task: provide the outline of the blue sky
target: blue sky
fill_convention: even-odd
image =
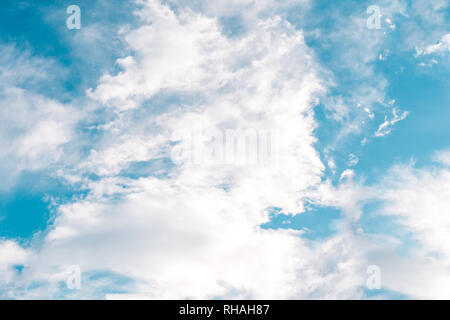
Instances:
[[[449,241],[450,113],[449,78],[450,24],[448,3],[444,0],[422,1],[395,0],[365,1],[227,1],[221,4],[204,1],[127,1],[112,5],[107,1],[48,1],[4,1],[0,15],[0,132],[0,178],[0,298],[14,298],[263,298],[402,299],[450,297],[450,252]],[[227,131],[259,151],[266,132],[273,136],[270,161],[240,161],[221,156],[240,150],[238,146],[228,149]],[[381,267],[381,289],[371,290],[366,287],[367,269],[371,264]],[[81,28],[70,30],[66,27],[68,5],[80,6]],[[66,288],[70,265],[82,269],[82,288]],[[368,28],[368,6],[375,5],[381,12],[379,28]]]

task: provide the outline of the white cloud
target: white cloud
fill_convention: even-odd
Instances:
[[[435,153],[433,158],[439,163],[440,163],[446,166],[450,166],[450,150],[441,150]]]
[[[443,35],[440,41],[436,44],[427,46],[423,51],[423,54],[427,55],[435,53],[446,53],[450,51],[450,32],[449,34]]]
[[[42,83],[52,84],[55,79],[50,78],[49,72],[59,73],[59,69],[53,62],[38,58],[33,58],[26,54],[18,54],[16,49],[12,47],[1,47],[0,52],[3,53],[0,66],[2,70],[0,78],[0,102],[2,109],[0,116],[0,160],[2,164],[0,172],[3,182],[0,189],[6,190],[14,183],[14,179],[24,170],[39,170],[57,162],[61,157],[64,145],[71,140],[79,114],[73,107],[62,104],[55,100],[34,92],[42,90]]]
[[[353,170],[345,170],[341,177],[342,182],[337,188],[327,184],[323,184],[309,196],[318,204],[340,208],[348,220],[342,221],[343,226],[347,226],[356,234],[360,234],[359,243],[364,249],[362,253],[368,264],[375,264],[381,268],[382,288],[411,298],[424,299],[448,299],[450,295],[449,285],[450,281],[450,241],[449,236],[450,232],[450,173],[447,160],[447,150],[435,154],[434,158],[445,166],[431,166],[418,169],[411,164],[395,166],[375,184],[371,186],[364,185],[364,180],[356,180]],[[369,213],[372,210],[379,220],[382,216],[394,218],[386,224],[387,229],[382,228],[378,230],[376,225],[366,224],[360,230],[361,216]],[[379,203],[378,209],[366,209],[363,204],[375,202]],[[378,231],[366,231],[374,229]]]
[[[0,286],[1,288],[0,295],[8,295],[12,294],[15,282],[18,278],[18,272],[13,268],[16,266],[21,266],[28,262],[29,257],[29,253],[15,242],[10,240],[0,240]]]
[[[142,1],[143,9],[137,12],[137,16],[146,24],[128,33],[125,38],[132,51],[138,53],[134,56],[129,56],[116,62],[125,70],[115,76],[105,75],[100,81],[100,85],[93,91],[87,91],[91,96],[103,103],[115,106],[121,110],[125,110],[138,107],[143,100],[149,98],[157,92],[165,89],[181,91],[204,90],[220,86],[220,82],[226,80],[231,70],[227,70],[222,62],[230,49],[230,44],[220,33],[219,27],[214,19],[194,14],[185,14],[177,16],[166,6],[162,5],[155,1]]]
[[[348,162],[348,166],[352,167],[353,166],[357,165],[359,161],[359,159],[355,154],[351,153],[350,155],[349,153]]]
[[[377,197],[383,201],[383,206],[377,210],[379,214],[391,216],[411,234],[413,241],[417,241],[419,245],[412,245],[410,240],[401,240],[411,247],[406,257],[400,257],[391,249],[386,249],[377,253],[375,258],[381,265],[384,271],[384,284],[387,288],[414,298],[431,299],[448,299],[450,295],[449,285],[450,281],[450,241],[449,237],[450,225],[450,172],[448,168],[428,167],[420,169],[415,168],[411,164],[393,168],[377,187]]]
[[[407,111],[400,112],[397,108],[394,107],[392,111],[392,119],[388,119],[386,116],[384,122],[380,125],[374,135],[376,137],[383,137],[391,133],[392,129],[393,126],[398,122],[403,120],[407,117],[408,113]]]
[[[424,245],[430,252],[434,251],[442,255],[446,264],[450,264],[450,248],[448,236],[448,232],[450,229],[450,218],[449,214],[450,206],[450,171],[446,168],[416,169],[409,167],[398,167],[393,169],[387,181],[388,186],[385,190],[383,197],[388,203],[384,209],[387,214],[393,214],[401,218],[401,223],[407,226]]]

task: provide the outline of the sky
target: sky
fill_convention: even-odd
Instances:
[[[450,299],[450,24],[448,0],[337,1],[313,0],[243,0],[211,1],[204,0],[68,1],[2,1],[0,17],[0,299]]]

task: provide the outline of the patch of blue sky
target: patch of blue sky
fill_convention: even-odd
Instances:
[[[53,214],[53,209],[52,201],[56,201],[59,203],[69,201],[75,197],[83,196],[86,191],[77,190],[65,184],[58,179],[51,177],[51,172],[34,172],[26,171],[21,174],[16,183],[14,188],[0,193],[0,238],[12,238],[26,244],[36,234],[44,231],[52,220]]]
[[[24,268],[24,265],[14,265],[13,267],[15,271],[19,274],[21,274]]]
[[[269,214],[270,218],[270,222],[266,223],[261,226],[262,229],[285,229],[300,230],[304,232],[300,236],[306,239],[319,241],[330,237],[334,235],[338,232],[337,222],[340,220],[341,216],[340,210],[329,207],[321,207],[313,206],[303,213],[295,215],[289,215],[281,213],[279,208],[272,208]]]
[[[362,211],[363,211],[359,221],[361,228],[366,236],[375,240],[379,243],[389,244],[394,246],[394,249],[399,256],[407,257],[411,251],[411,250],[419,248],[421,245],[419,241],[415,239],[412,232],[402,224],[399,218],[383,211],[383,203],[380,201],[372,201],[365,204]]]
[[[200,106],[204,103],[206,103],[205,97],[197,92],[191,92],[180,90],[181,91],[173,90],[162,90],[156,94],[142,102],[139,108],[133,111],[132,117],[137,120],[141,120],[147,118],[152,119],[149,117],[188,106]]]
[[[407,300],[411,299],[407,295],[387,289],[382,288],[378,289],[369,289],[365,288],[364,291],[364,299],[367,300]]]
[[[413,57],[411,52],[396,51],[391,48],[387,59],[378,61],[376,67],[385,76],[389,83],[387,90],[387,95],[394,98],[401,109],[409,111],[406,119],[395,124],[392,132],[388,136],[374,139],[364,147],[356,171],[366,175],[368,183],[374,182],[377,178],[384,174],[389,167],[396,163],[405,163],[412,159],[416,161],[418,166],[429,165],[432,160],[430,155],[437,150],[448,148],[450,144],[450,82],[448,76],[448,69],[437,64],[427,67],[419,66],[419,61]]]
[[[222,27],[222,31],[226,36],[231,38],[235,37],[239,37],[239,36],[244,34],[246,29],[246,26],[244,20],[241,15],[232,15],[234,16],[229,16],[221,17],[219,21]]]
[[[377,78],[386,79],[388,84],[386,88],[386,100],[395,100],[395,105],[398,109],[409,113],[405,119],[396,123],[389,134],[383,137],[374,137],[374,133],[379,125],[384,122],[384,116],[391,117],[390,111],[374,113],[374,120],[366,119],[366,130],[347,136],[331,154],[338,170],[336,176],[328,169],[326,177],[336,184],[339,179],[339,173],[348,168],[348,157],[351,152],[358,157],[359,161],[353,168],[358,175],[364,177],[368,183],[373,183],[395,163],[404,163],[414,158],[419,164],[427,164],[431,161],[429,156],[432,152],[450,147],[450,84],[448,76],[448,57],[438,58],[438,62],[428,67],[420,66],[421,59],[432,59],[416,57],[412,49],[407,50],[403,40],[408,30],[401,25],[411,19],[400,14],[395,15],[396,30],[386,32],[379,47],[379,52],[384,58],[369,63],[368,67],[373,69],[374,79],[361,77],[356,70],[349,68],[350,61],[343,61],[352,57],[345,54],[354,49],[351,38],[338,36],[341,28],[348,27],[348,21],[342,18],[360,14],[361,18],[367,17],[365,9],[372,3],[357,1],[336,2],[318,1],[313,3],[310,14],[306,17],[292,10],[288,17],[292,23],[304,30],[306,42],[314,51],[321,64],[331,71],[336,85],[329,88],[329,97],[340,97],[349,98],[358,87],[376,85]],[[341,128],[339,123],[331,118],[328,108],[322,103],[316,107],[316,118],[319,124],[316,133],[318,140],[316,145],[322,156],[322,160],[326,163],[326,158],[323,153],[325,149],[336,142],[336,136]],[[362,138],[368,138],[368,143],[362,147],[361,142]],[[383,33],[384,29],[366,31]],[[383,104],[376,106],[383,111]],[[414,22],[421,23],[418,18]]]
[[[175,165],[170,158],[161,158],[148,161],[133,162],[125,169],[120,172],[120,175],[133,179],[137,179],[141,177],[146,177],[153,176],[159,178],[165,178],[169,176],[170,171]]]
[[[404,154],[408,154],[421,162],[427,159],[423,157],[437,150],[450,147],[450,82],[448,77],[448,73],[443,74],[440,65],[435,65],[430,73],[424,73],[419,66],[410,65],[401,74],[389,77],[390,85],[388,89],[396,98],[398,104],[409,111],[409,116],[402,124],[400,121],[396,134],[391,137],[390,142],[384,142],[396,145],[386,149],[400,151]],[[396,63],[400,65],[402,61],[392,61],[391,65]],[[382,66],[386,69],[390,66]]]
[[[36,195],[32,194],[27,194],[20,190],[7,195],[0,195],[0,210],[1,214],[0,221],[0,237],[15,238],[26,238],[32,236],[36,231],[44,230],[47,225],[47,220],[49,219],[48,204],[43,199],[44,195],[40,194]]]
[[[46,6],[44,2],[22,2],[6,0],[2,2],[2,7],[0,11],[0,33],[1,45],[15,47],[19,53],[27,52],[34,57],[42,57],[57,62],[58,65],[64,65],[68,66],[72,64],[70,57],[70,49],[62,40],[57,29],[44,21],[43,9]],[[62,97],[61,88],[73,89],[73,84],[79,82],[74,72],[72,76],[59,74],[57,75],[53,74],[49,75],[61,81],[61,77],[66,78],[57,85],[55,80],[52,85],[38,86],[39,93],[44,94],[50,97]],[[52,81],[50,79],[46,79],[47,84]]]
[[[27,44],[32,48],[34,52],[39,53],[44,56],[52,57],[58,57],[58,60],[62,61],[66,60],[68,62],[67,56],[69,52],[68,48],[61,43],[58,32],[51,25],[44,23],[43,8],[51,2],[49,1],[41,1],[37,2],[29,1],[22,1],[6,0],[2,2],[2,7],[0,11],[0,26],[1,38],[4,43],[12,43],[16,45],[23,44]],[[64,10],[63,5],[60,10]]]
[[[52,86],[48,86],[46,90],[40,90],[40,93],[51,97],[55,97],[64,102],[84,94],[85,90],[96,85],[99,78],[106,72],[113,73],[117,66],[115,62],[117,58],[125,57],[127,52],[126,48],[118,36],[118,28],[125,24],[132,25],[134,20],[133,15],[134,2],[118,2],[113,5],[108,1],[97,1],[79,0],[76,4],[80,7],[82,15],[82,30],[69,30],[66,26],[66,20],[69,16],[66,12],[67,6],[74,4],[69,1],[53,1],[49,0],[37,1],[24,1],[4,0],[0,12],[0,35],[1,43],[18,47],[22,51],[29,50],[34,56],[56,60],[64,69],[66,73],[64,81],[60,83],[64,90],[52,90]]]

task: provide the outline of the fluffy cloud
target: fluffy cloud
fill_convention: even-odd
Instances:
[[[28,257],[28,253],[23,249],[19,245],[13,241],[9,240],[2,240],[0,243],[0,267],[2,271],[2,281],[8,280],[10,273],[8,273],[8,268],[17,265],[21,265],[26,262]]]
[[[83,270],[109,270],[132,277],[140,282],[136,293],[148,298],[206,298],[219,297],[264,298],[337,297],[358,297],[357,290],[362,280],[356,275],[361,274],[362,266],[352,242],[340,237],[327,241],[314,250],[310,249],[295,231],[260,230],[257,225],[264,221],[264,215],[252,208],[244,207],[237,197],[216,188],[173,186],[172,182],[155,179],[141,179],[132,186],[141,192],[130,192],[114,204],[89,200],[61,207],[60,216],[55,223],[56,227],[48,235],[45,247],[39,254],[39,261],[34,263],[35,268],[46,268],[75,264],[81,266]]]
[[[18,266],[22,266],[26,263],[29,258],[30,253],[21,247],[15,242],[10,240],[0,240],[0,285],[2,288],[0,292],[0,296],[14,298],[14,292],[16,283],[19,279],[18,271],[14,268]]]
[[[64,145],[71,140],[74,133],[74,128],[79,116],[73,107],[61,103],[35,91],[43,91],[43,83],[51,85],[56,79],[51,78],[50,73],[60,74],[60,68],[52,61],[39,58],[31,58],[29,54],[19,54],[16,48],[9,46],[1,46],[0,51],[1,56],[0,65],[1,72],[0,81],[0,102],[2,109],[0,116],[0,147],[1,153],[0,160],[2,164],[0,172],[3,182],[0,189],[7,190],[13,183],[18,174],[25,170],[38,170],[58,162],[62,154]]]
[[[220,81],[227,76],[230,70],[225,70],[222,61],[229,50],[229,44],[221,34],[215,21],[198,15],[189,14],[178,16],[167,7],[153,1],[143,2],[144,8],[136,13],[145,24],[139,28],[128,33],[125,38],[130,47],[137,54],[116,61],[125,70],[116,76],[106,75],[100,81],[100,85],[93,91],[89,91],[90,95],[105,104],[112,105],[122,110],[138,107],[142,101],[149,98],[159,91],[164,89],[189,91],[194,90],[206,89],[220,86]]]
[[[450,262],[450,248],[448,238],[448,232],[450,229],[450,219],[449,215],[450,203],[449,196],[450,188],[450,171],[446,168],[416,169],[409,167],[395,167],[387,181],[387,192],[384,193],[383,198],[387,203],[384,209],[385,213],[394,215],[400,218],[399,222],[406,226],[413,232],[415,236],[427,249],[431,253],[436,252],[448,266]]]
[[[450,273],[448,269],[450,265],[450,248],[449,244],[450,216],[450,172],[448,166],[432,166],[419,169],[410,165],[394,167],[384,179],[378,190],[380,199],[384,205],[378,210],[379,214],[390,216],[409,233],[411,238],[403,239],[404,244],[411,247],[408,254],[401,258],[391,249],[385,249],[375,254],[375,259],[382,267],[384,274],[384,285],[388,288],[415,298],[430,299],[447,299],[450,295],[449,287],[450,279]],[[412,246],[411,241],[417,242]]]
[[[394,166],[373,185],[366,185],[364,180],[356,179],[353,171],[347,170],[342,174],[340,186],[334,187],[330,184],[322,184],[308,196],[318,204],[340,208],[347,219],[340,223],[358,236],[358,240],[364,249],[362,255],[369,264],[374,264],[380,267],[381,273],[382,288],[411,298],[424,299],[447,299],[450,295],[449,287],[450,275],[450,250],[448,237],[450,228],[449,216],[450,208],[449,196],[450,184],[450,175],[447,149],[434,154],[433,158],[436,163],[418,169],[413,163]],[[375,215],[377,220],[362,223],[368,215]],[[377,221],[384,221],[382,228],[377,227]],[[365,204],[378,204],[370,209]]]

